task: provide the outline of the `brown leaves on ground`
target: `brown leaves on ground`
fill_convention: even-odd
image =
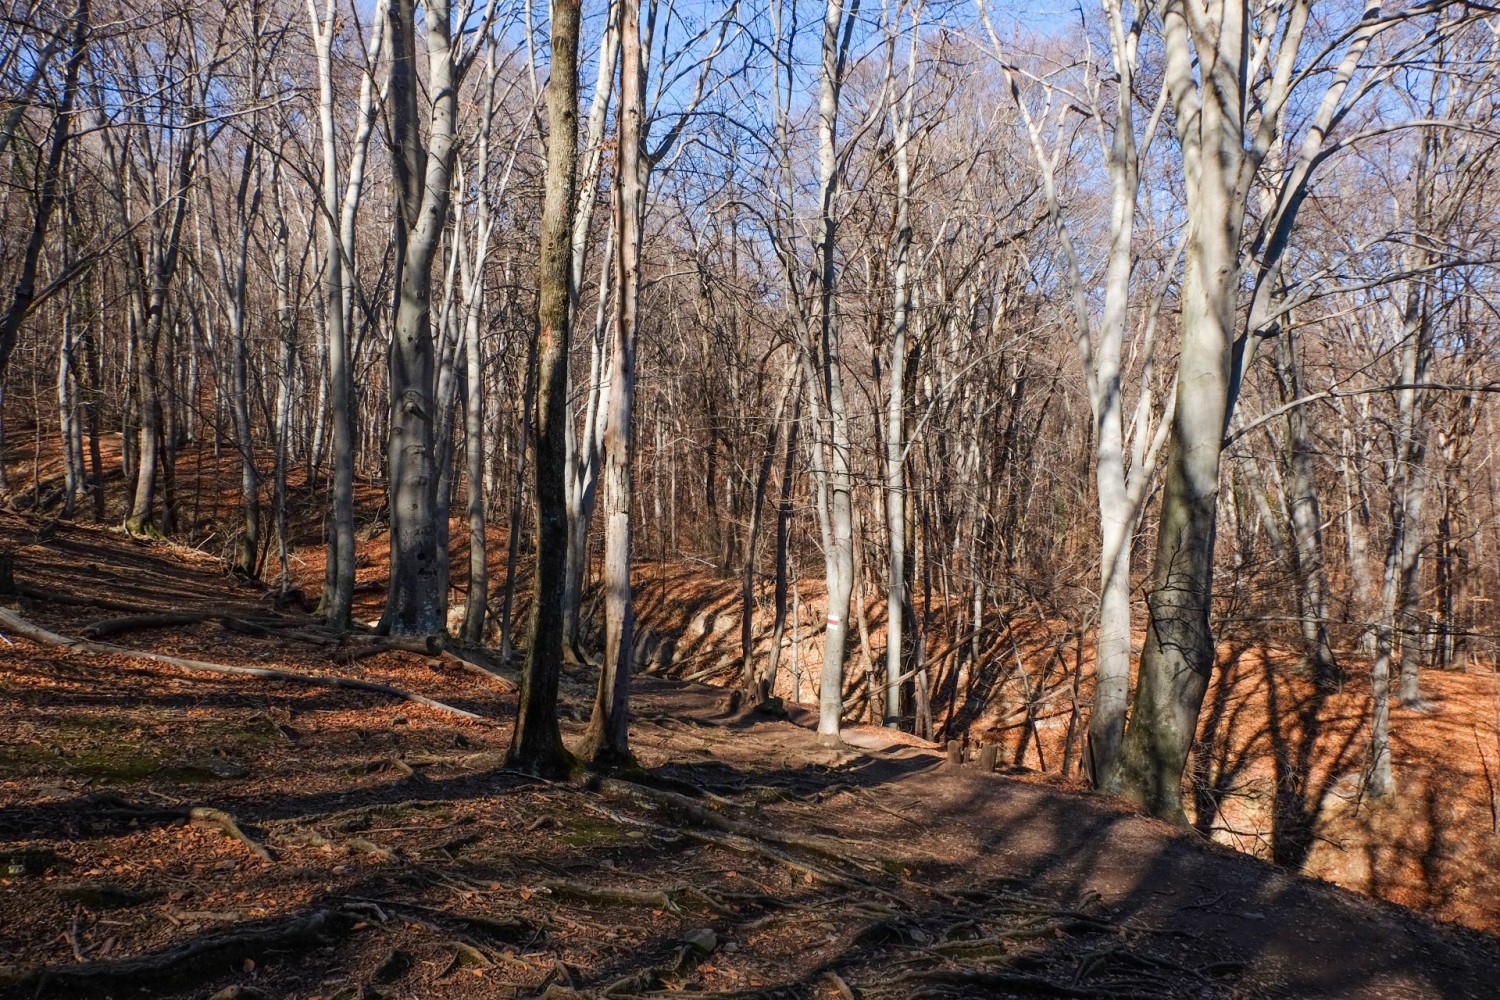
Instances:
[[[720,691],[642,676],[635,697],[634,747],[646,772],[642,780],[548,784],[503,770],[507,726],[484,726],[370,693],[185,674],[161,663],[14,643],[0,668],[0,985],[26,995],[284,998],[711,995],[802,997],[1079,996],[1089,997],[1484,996],[1500,966],[1495,943],[1274,869],[1096,801],[1049,787],[943,768],[938,755],[872,729],[849,733],[851,748],[830,753],[796,724],[723,713]],[[65,527],[41,544],[6,519],[7,542],[21,551],[18,579],[80,596],[122,594],[157,607],[265,609],[261,596],[175,548],[134,544],[116,533]],[[216,661],[355,675],[455,703],[504,723],[513,695],[442,659],[397,651],[339,664],[321,647],[235,633],[208,621],[114,637],[124,645]],[[72,636],[109,612],[23,600],[22,615]],[[581,670],[564,684],[567,737],[577,739],[594,680]]]

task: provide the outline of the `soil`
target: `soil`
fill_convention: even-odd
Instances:
[[[480,722],[376,693],[192,672],[143,658],[0,640],[0,996],[219,998],[465,998],[554,995],[901,998],[966,996],[1475,998],[1494,996],[1500,960],[1498,939],[1287,871],[1054,782],[947,765],[939,749],[871,727],[851,727],[837,751],[818,746],[806,710],[735,712],[723,689],[641,673],[635,680],[632,736],[640,773],[545,783],[502,766],[515,704],[508,666],[497,677],[447,657],[395,650],[345,663],[303,611],[275,609],[266,590],[225,575],[217,558],[163,542],[137,542],[116,531],[0,514],[0,551],[12,552],[23,597],[4,603],[27,621],[72,638],[134,605],[213,613],[201,622],[118,631],[107,642],[181,657],[381,682],[484,716]],[[577,740],[592,696],[593,671],[580,665],[563,683],[564,737]],[[269,625],[257,636],[226,627],[245,620]],[[1473,882],[1488,886],[1494,870],[1472,870]]]

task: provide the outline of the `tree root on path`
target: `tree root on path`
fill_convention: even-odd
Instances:
[[[700,805],[684,795],[634,782],[602,778],[588,784],[609,798],[625,798],[675,813],[696,824],[711,829],[802,850],[836,861],[879,865],[882,860],[853,842],[825,836],[788,834],[762,823],[756,824],[740,822]]]
[[[211,826],[219,829],[232,839],[241,843],[257,857],[270,863],[275,860],[265,847],[245,833],[234,816],[228,812],[217,808],[204,806],[161,807],[139,806],[113,796],[108,796],[101,801],[102,807],[94,814],[101,817],[136,820],[165,820],[182,819],[199,826]]]
[[[1062,984],[1047,978],[1014,971],[998,970],[966,970],[941,969],[937,970],[908,972],[883,981],[882,986],[912,982],[923,983],[930,987],[910,993],[906,1000],[932,996],[951,996],[951,989],[956,987],[973,995],[980,993],[991,996],[999,994],[1010,996],[1025,995],[1050,998],[1122,998],[1140,996],[1136,992]],[[943,986],[949,989],[938,992]]]
[[[215,826],[232,838],[245,845],[251,852],[264,861],[271,862],[273,858],[266,848],[244,833],[233,816],[225,811],[209,807],[194,807],[189,810],[189,818],[194,824]]]
[[[625,887],[595,886],[568,880],[550,879],[538,883],[538,887],[553,895],[606,905],[645,906],[676,914],[682,912],[682,903],[676,897],[681,896],[699,903],[722,916],[732,915],[733,911],[719,903],[703,891],[687,886],[670,886],[657,891],[639,890]]]
[[[9,610],[0,608],[0,626],[14,634],[41,645],[100,655],[115,655],[158,662],[192,672],[251,677],[260,679],[369,692],[389,696],[488,725],[498,725],[494,720],[466,710],[385,684],[329,675],[296,673],[277,669],[231,665],[177,657],[86,640],[70,639],[29,622]]]
[[[347,913],[319,907],[276,922],[259,921],[200,936],[184,945],[134,959],[85,962],[76,965],[47,967],[7,980],[0,977],[0,986],[13,991],[14,996],[62,996],[71,998],[102,991],[121,996],[124,991],[136,992],[143,984],[187,980],[199,974],[218,975],[226,968],[269,951],[322,942],[347,933],[355,922]]]
[[[351,662],[389,652],[406,652],[439,659],[448,658],[461,668],[473,673],[507,691],[515,691],[518,687],[518,679],[514,677],[480,647],[472,646],[443,636],[411,637],[373,637],[357,646],[345,647],[334,655],[341,662]]]
[[[673,827],[629,816],[595,805],[584,805],[589,811],[623,825],[639,826],[656,832],[684,836],[725,848],[737,853],[760,857],[787,868],[801,875],[817,879],[827,884],[843,888],[856,888],[885,895],[904,905],[907,901],[854,876],[848,876],[802,860],[771,845],[762,843],[750,836],[684,827]]]

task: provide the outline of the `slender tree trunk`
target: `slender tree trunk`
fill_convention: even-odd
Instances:
[[[8,306],[0,316],[0,384],[4,381],[22,322],[30,312],[36,297],[38,268],[52,216],[63,195],[62,180],[63,161],[70,133],[71,119],[80,83],[80,74],[87,52],[90,16],[88,0],[78,0],[71,17],[71,54],[65,68],[62,94],[51,123],[51,134],[37,192],[30,231],[22,253],[20,271]],[[6,493],[3,469],[3,457],[0,458],[0,497]],[[8,119],[5,135],[7,144],[15,122]],[[0,424],[0,457],[4,452],[3,424]],[[17,100],[16,109],[18,115],[25,103]]]
[[[465,642],[477,644],[482,641],[485,622],[488,590],[486,500],[484,484],[484,468],[486,447],[483,396],[484,392],[482,362],[479,299],[476,295],[465,319],[464,341],[466,389],[464,401],[468,525],[470,537],[467,598],[460,636]]]
[[[820,679],[818,739],[826,745],[839,745],[842,716],[842,686],[853,578],[853,533],[851,456],[846,402],[844,398],[841,344],[835,293],[838,165],[837,150],[837,118],[849,34],[845,21],[843,0],[828,0],[825,10],[818,110],[818,164],[820,223],[818,254],[818,331],[821,367],[813,387],[821,395],[826,411],[826,425],[820,427],[820,446],[816,449],[823,482],[819,491],[825,546],[825,573],[828,595],[823,663]],[[848,16],[851,24],[858,18],[857,0]]]
[[[511,767],[546,776],[564,775],[571,765],[561,742],[556,707],[564,638],[560,596],[564,581],[567,543],[565,435],[571,275],[571,231],[574,212],[578,129],[577,121],[579,0],[552,0],[551,66],[546,92],[548,122],[547,161],[540,241],[538,328],[538,387],[535,418],[536,438],[535,505],[537,531],[533,602],[528,653],[522,673],[518,712],[508,759]]]
[[[895,241],[892,256],[893,297],[884,442],[885,510],[889,552],[886,587],[886,634],[884,694],[882,712],[885,727],[899,728],[903,667],[904,613],[909,601],[905,526],[907,518],[905,458],[906,449],[905,390],[910,299],[909,255],[912,241],[912,226],[910,218],[911,180],[909,145],[916,59],[916,29],[914,25],[905,95],[892,105],[896,186]]]
[[[628,692],[633,663],[634,610],[631,583],[632,428],[638,300],[640,281],[641,218],[644,207],[644,173],[641,155],[643,111],[639,0],[619,0],[621,23],[620,95],[615,196],[615,225],[618,243],[615,272],[616,295],[607,420],[605,426],[604,513],[606,518],[605,589],[605,649],[592,715],[579,754],[596,766],[617,767],[633,763],[628,741]]]
[[[800,425],[801,395],[794,386],[793,408],[787,420],[779,496],[777,504],[777,522],[774,589],[773,594],[773,625],[770,651],[767,663],[756,688],[774,696],[786,625],[788,602],[788,551],[790,539],[794,469]]]
[[[374,122],[374,83],[369,73],[361,80],[359,125],[353,143],[347,182],[341,193],[339,182],[338,138],[334,122],[333,39],[337,28],[334,1],[329,0],[325,13],[320,18],[314,0],[307,3],[316,52],[319,82],[319,117],[322,148],[321,205],[325,237],[323,268],[323,315],[326,351],[327,410],[332,451],[332,494],[328,520],[326,570],[320,612],[331,626],[345,629],[351,624],[355,572],[353,394],[353,359],[351,355],[350,304],[353,297],[353,230],[363,186],[365,157]],[[386,19],[377,17],[369,47],[371,64],[377,63],[384,43]],[[322,404],[314,410],[315,438],[321,431]],[[320,463],[321,448],[316,442],[312,450],[314,472]]]
[[[1332,650],[1328,631],[1327,584],[1322,531],[1322,515],[1316,488],[1313,464],[1316,451],[1311,437],[1305,407],[1294,407],[1286,413],[1287,479],[1286,486],[1288,518],[1293,539],[1294,572],[1298,589],[1298,607],[1305,652],[1315,681],[1324,688],[1336,687],[1342,676]],[[1303,393],[1294,341],[1294,325],[1289,322],[1273,346],[1272,359],[1283,403],[1299,398]]]
[[[760,704],[773,694],[771,687],[762,685],[762,673],[754,655],[754,617],[756,606],[755,568],[767,492],[780,436],[779,430],[788,399],[795,390],[798,374],[794,357],[768,429],[753,496],[742,571],[741,592],[741,689],[751,705]],[[780,533],[778,533],[778,587],[781,592],[777,608],[777,634],[784,618],[784,553],[780,551]],[[775,634],[770,656],[775,661],[781,635]]]

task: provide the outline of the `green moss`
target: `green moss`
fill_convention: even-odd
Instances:
[[[576,815],[558,816],[560,827],[555,839],[572,846],[581,847],[616,846],[630,839],[626,831],[615,825]]]

